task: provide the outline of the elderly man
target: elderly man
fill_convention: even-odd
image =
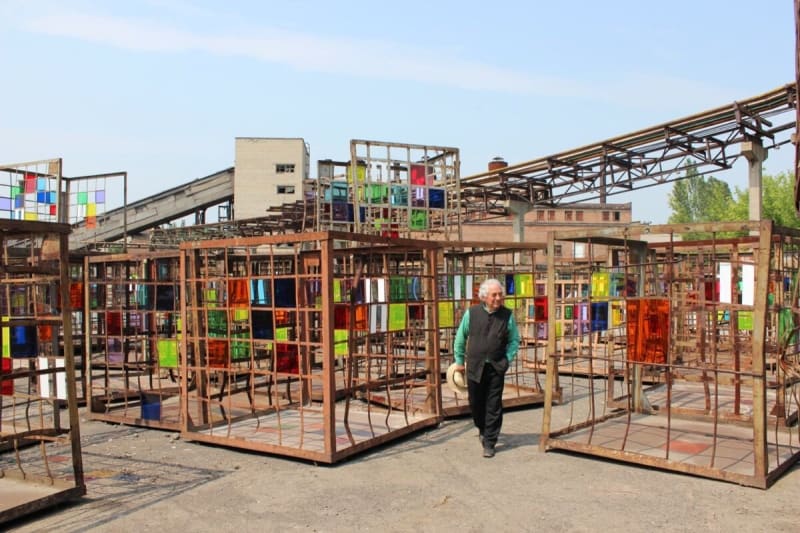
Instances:
[[[486,279],[479,288],[480,304],[470,307],[464,315],[457,331],[454,343],[454,353],[457,370],[464,371],[465,355],[469,402],[474,424],[478,429],[484,457],[490,458],[495,455],[495,447],[503,421],[502,402],[505,374],[516,355],[520,340],[519,332],[512,312],[503,305],[504,292],[502,284],[496,279]]]

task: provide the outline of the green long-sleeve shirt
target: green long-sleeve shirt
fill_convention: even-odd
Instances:
[[[454,352],[455,362],[460,365],[464,364],[465,353],[466,349],[466,344],[469,334],[470,314],[468,310],[464,315],[457,330],[454,345]],[[520,336],[513,313],[511,313],[507,324],[508,336],[508,343],[506,347],[506,357],[510,364],[516,356],[520,342]]]

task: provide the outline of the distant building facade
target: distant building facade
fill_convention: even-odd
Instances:
[[[309,177],[310,159],[310,148],[303,138],[276,138],[236,137],[235,142],[234,218],[239,220],[266,216],[268,207],[292,203],[304,197],[304,184]]]
[[[581,203],[560,207],[542,207],[536,208],[525,215],[524,234],[524,241],[530,243],[547,243],[547,232],[555,230],[572,230],[582,228],[593,228],[619,226],[632,223],[632,203],[613,204],[609,203]],[[463,239],[467,241],[510,242],[514,240],[511,216],[464,223],[462,227]],[[576,243],[568,250],[558,244],[555,251],[556,257],[580,259],[586,259],[590,251],[585,244]]]

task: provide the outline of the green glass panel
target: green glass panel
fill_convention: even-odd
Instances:
[[[412,209],[410,219],[410,229],[418,231],[427,229],[427,215],[426,211],[417,209]]]
[[[753,327],[753,311],[740,311],[738,314],[738,326],[739,330],[752,331]]]
[[[160,339],[157,341],[158,357],[158,363],[161,368],[178,368],[178,343],[177,339]]]
[[[340,329],[334,329],[334,352],[336,356],[342,356],[348,354],[348,330]]]
[[[231,341],[231,357],[232,361],[236,361],[247,360],[250,358],[250,343],[247,341]]]
[[[227,328],[227,319],[225,311],[219,310],[210,310],[207,312],[208,322],[208,336],[215,337],[223,337],[228,335]]]
[[[396,331],[407,329],[406,324],[407,308],[406,304],[389,304],[389,331]]]
[[[515,291],[516,295],[523,297],[530,297],[534,296],[534,289],[533,274],[515,274]]]
[[[791,309],[787,308],[779,310],[779,341],[789,344],[793,344],[797,343],[797,333],[793,332],[795,325],[794,315]],[[789,339],[785,339],[787,335],[791,335]]]

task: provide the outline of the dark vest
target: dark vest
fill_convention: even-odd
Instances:
[[[502,374],[506,372],[509,366],[506,351],[508,340],[508,322],[512,313],[507,307],[500,307],[496,312],[489,314],[482,304],[469,307],[469,328],[466,355],[467,378],[476,382],[480,382],[484,364],[488,361],[498,373]]]

